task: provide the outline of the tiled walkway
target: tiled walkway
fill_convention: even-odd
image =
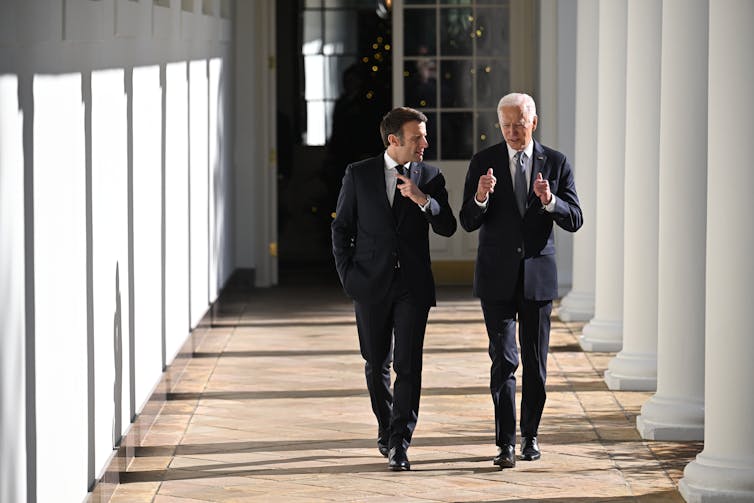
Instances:
[[[489,365],[485,333],[478,302],[467,288],[439,288],[439,305],[430,312],[425,348],[422,400],[419,421],[409,453],[413,471],[392,473],[375,447],[376,427],[367,396],[352,307],[337,287],[316,285],[253,290],[226,295],[187,344],[186,353],[177,359],[130,433],[106,477],[95,489],[89,501],[140,502],[364,501],[427,502],[513,501],[528,502],[683,502],[676,488],[684,467],[702,448],[701,442],[644,442],[635,430],[635,418],[650,392],[610,392],[601,377],[612,354],[582,352],[577,342],[582,325],[559,322],[555,309],[548,370],[548,399],[540,431],[541,461],[518,463],[515,469],[500,471],[490,463],[495,453],[492,404],[488,387]]]

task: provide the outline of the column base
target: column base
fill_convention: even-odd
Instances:
[[[614,390],[641,391],[652,391],[656,390],[657,380],[657,354],[628,353],[621,351],[610,361],[604,375],[604,379],[609,389]]]
[[[637,418],[637,429],[643,439],[653,440],[682,441],[698,441],[704,439],[704,400],[695,401],[676,398],[667,398],[661,397],[656,394],[642,406],[641,413]]]
[[[563,321],[567,322],[588,321],[594,317],[594,294],[589,292],[581,292],[572,290],[561,300],[558,311],[558,317]]]
[[[593,319],[584,327],[580,339],[580,345],[583,351],[592,352],[616,352],[621,350],[622,346],[622,322],[609,320],[604,321]]]
[[[695,460],[688,464],[684,470],[684,476],[679,483],[679,490],[681,494],[688,503],[703,503],[712,502],[741,503],[754,501],[754,466],[751,459],[722,459],[709,456],[703,451]]]

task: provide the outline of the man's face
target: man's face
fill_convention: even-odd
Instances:
[[[537,122],[536,115],[531,122],[527,122],[524,113],[523,107],[513,106],[506,106],[501,109],[499,118],[502,132],[506,143],[513,149],[519,151],[523,150],[531,140],[533,132],[536,130]]]
[[[425,122],[415,121],[411,121],[403,124],[402,129],[402,139],[394,135],[389,136],[394,155],[390,155],[398,162],[404,164],[411,162],[421,162],[423,159],[424,151],[428,146],[426,127]]]

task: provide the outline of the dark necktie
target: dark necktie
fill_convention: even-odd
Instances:
[[[400,184],[405,183],[401,180],[396,178],[396,187],[394,192],[392,209],[393,213],[396,223],[400,220],[400,216],[403,212],[405,204],[405,198],[402,196],[399,188]],[[395,168],[399,175],[405,175],[404,166],[398,164]]]
[[[519,210],[522,216],[524,215],[526,208],[526,202],[528,194],[528,191],[525,174],[525,166],[526,154],[522,151],[518,151],[514,157],[514,163],[516,167],[514,186],[514,192]]]
[[[399,186],[404,182],[396,177],[396,183],[393,200],[393,208],[396,208],[397,204],[399,204],[403,197],[400,192]],[[398,174],[405,176],[405,169],[403,165],[396,165],[395,168]]]

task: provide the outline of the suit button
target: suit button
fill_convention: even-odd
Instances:
[[[522,250],[520,247],[516,249],[517,253],[521,253],[522,251]]]

